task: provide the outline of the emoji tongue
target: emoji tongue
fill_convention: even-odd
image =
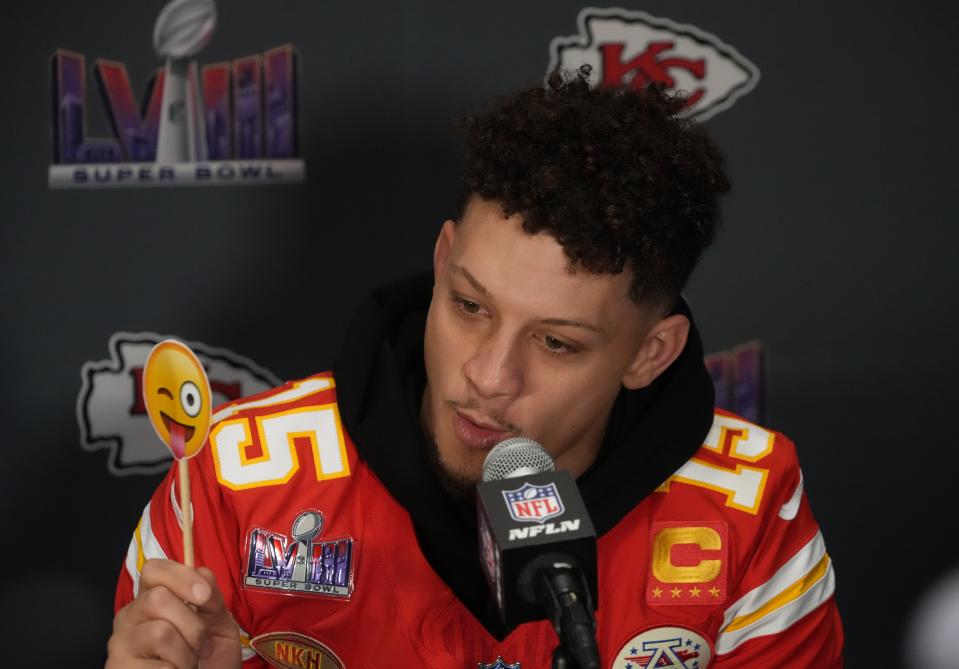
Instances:
[[[180,424],[173,421],[169,421],[168,425],[170,436],[170,441],[169,445],[176,459],[181,459],[185,457],[186,426]]]

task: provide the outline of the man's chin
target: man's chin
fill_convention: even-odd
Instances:
[[[443,490],[452,498],[457,501],[472,501],[475,496],[475,489],[481,478],[481,465],[475,473],[469,471],[468,467],[454,467],[445,462],[434,443],[430,442],[428,446],[428,460],[434,475]]]
[[[468,502],[474,500],[477,481],[456,475],[456,474],[440,468],[435,473],[442,489],[452,498],[456,501],[461,502]]]

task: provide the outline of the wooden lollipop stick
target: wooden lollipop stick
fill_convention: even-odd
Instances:
[[[195,568],[194,559],[194,552],[192,526],[192,510],[188,461],[184,459],[177,460],[181,511],[182,517],[183,559],[183,564],[191,568]]]

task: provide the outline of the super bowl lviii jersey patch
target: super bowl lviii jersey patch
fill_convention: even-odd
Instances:
[[[266,529],[256,528],[251,531],[249,539],[245,583],[247,587],[259,588],[292,594],[318,595],[339,598],[349,598],[353,590],[354,541],[350,536],[323,541],[316,540],[323,530],[324,518],[321,511],[310,509],[299,513],[293,522],[291,537]]]

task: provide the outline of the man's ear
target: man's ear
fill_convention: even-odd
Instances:
[[[647,334],[634,359],[624,375],[622,381],[623,386],[629,389],[643,388],[650,384],[673,363],[683,350],[688,338],[690,323],[686,315],[674,314],[658,321]]]
[[[456,232],[456,225],[454,221],[450,220],[446,220],[442,226],[435,243],[434,248],[433,260],[434,270],[434,284],[443,272],[451,253]]]

